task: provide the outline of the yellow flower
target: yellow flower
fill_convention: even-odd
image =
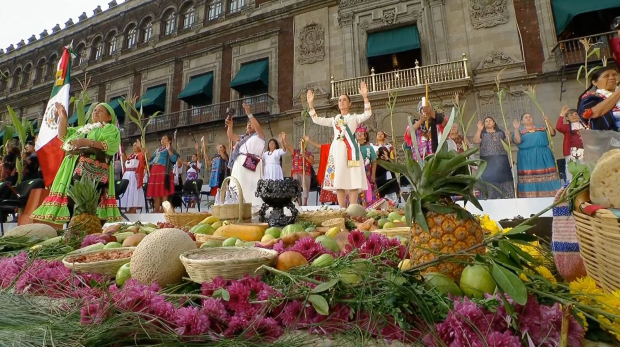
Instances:
[[[583,312],[577,312],[576,315],[580,318],[583,325],[584,331],[585,332],[587,332],[588,326],[588,324],[585,315],[584,316]]]
[[[592,305],[596,303],[596,299],[602,296],[603,292],[601,289],[596,286],[596,283],[591,277],[587,276],[569,283],[569,286],[571,294],[578,295],[577,300],[581,303],[585,305]]]
[[[529,279],[525,273],[521,273],[519,276],[520,279],[524,282],[529,282]]]
[[[557,282],[555,278],[552,274],[549,269],[543,266],[539,266],[535,268],[539,275],[540,275],[546,279],[553,284],[556,284]]]

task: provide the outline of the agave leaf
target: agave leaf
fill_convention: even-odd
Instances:
[[[451,112],[450,117],[444,129],[451,129],[452,125],[454,122],[455,117],[456,113],[456,109],[453,107]],[[443,148],[443,146],[449,134],[449,131],[444,131],[442,134],[440,141],[439,141],[437,149],[438,151]]]
[[[468,131],[471,125],[472,121],[476,118],[477,113],[477,109],[473,114],[472,116],[469,120],[466,127],[463,131],[464,131],[464,135],[468,134]]]
[[[413,208],[413,202],[414,198],[413,194],[409,196],[405,205],[405,214],[407,223],[410,228],[413,224],[414,213]]]
[[[422,172],[422,168],[420,166],[418,162],[413,159],[413,154],[411,150],[412,149],[405,149],[405,163],[407,168],[411,175],[411,178],[410,183],[415,186],[415,183],[419,181]]]
[[[405,165],[383,160],[377,160],[376,163],[384,168],[389,171],[403,175],[409,180],[412,185],[415,184],[416,180],[414,178],[411,174],[410,170]]]
[[[415,157],[422,168],[424,167],[425,163],[425,159],[420,156],[419,147],[418,148],[417,137],[417,133],[414,129],[411,116],[409,116],[408,119],[408,123],[412,140],[412,145],[415,151],[414,150]]]
[[[480,179],[482,175],[485,171],[487,167],[488,163],[484,160],[480,160],[475,177],[477,178],[475,179]]]
[[[419,199],[414,199],[413,204],[413,209],[415,217],[415,223],[416,223],[425,231],[429,231],[428,225],[426,222],[426,216],[425,218],[424,213],[422,210],[422,203]]]
[[[581,74],[584,69],[584,65],[581,65],[578,70],[576,79],[577,79],[578,82],[581,83],[580,78]]]

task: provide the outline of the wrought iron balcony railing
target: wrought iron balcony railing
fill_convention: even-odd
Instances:
[[[369,92],[377,92],[386,91],[392,89],[422,86],[426,83],[431,84],[444,82],[470,79],[467,56],[463,53],[462,60],[451,62],[422,66],[420,66],[416,60],[416,66],[413,68],[383,73],[375,74],[373,68],[370,75],[336,81],[332,77],[331,84],[331,92],[332,98],[337,98],[341,95],[345,94],[351,96],[359,94],[359,86],[361,81],[365,81],[369,89]]]
[[[185,127],[194,126],[224,120],[227,115],[227,109],[235,109],[233,117],[246,116],[241,104],[245,103],[251,106],[254,115],[271,114],[274,100],[271,96],[265,94],[253,96],[221,103],[198,107],[196,107],[178,112],[157,116],[149,125],[146,130],[147,134]],[[134,136],[141,135],[138,126],[127,118],[126,124],[122,132],[123,137]]]
[[[612,31],[599,34],[564,40],[558,42],[552,51],[555,53],[555,59],[558,67],[562,67],[581,64],[585,64],[586,53],[584,45],[579,41],[584,40],[588,40],[590,45],[600,48],[600,57],[594,54],[588,58],[588,62],[592,62],[599,61],[605,57],[609,60],[613,59],[609,41],[616,36],[616,31]]]

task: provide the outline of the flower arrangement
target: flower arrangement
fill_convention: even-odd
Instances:
[[[596,308],[605,313],[616,317],[612,318],[599,313],[596,317],[602,328],[612,334],[618,340],[620,340],[620,291],[618,290],[611,292],[606,291],[598,287],[595,281],[590,276],[578,279],[569,283],[570,291],[580,303]],[[585,316],[583,312],[579,312],[580,317],[586,322]]]
[[[85,137],[92,131],[103,127],[103,123],[99,122],[95,123],[90,123],[83,126],[78,129],[77,132],[78,135],[82,135]],[[67,152],[76,149],[74,145],[72,140],[68,140],[63,144],[62,149]]]

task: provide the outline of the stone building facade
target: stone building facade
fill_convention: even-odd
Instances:
[[[191,155],[194,141],[205,135],[212,156],[216,143],[227,143],[223,123],[226,109],[232,107],[240,114],[242,100],[255,104],[268,139],[284,131],[296,142],[305,130],[314,140],[323,143],[331,142],[332,130],[304,123],[301,112],[306,89],[313,88],[317,96],[317,110],[322,117],[338,114],[335,99],[342,93],[348,93],[359,111],[363,107],[356,88],[363,79],[370,87],[374,117],[368,123],[370,131],[384,130],[401,142],[408,116],[417,116],[416,107],[428,83],[430,100],[436,108],[449,112],[455,94],[467,102],[466,115],[481,119],[491,115],[501,124],[501,115],[496,93],[496,75],[503,70],[501,87],[508,90],[503,104],[508,124],[525,112],[531,112],[538,124],[542,122],[541,114],[525,94],[528,85],[535,85],[539,101],[553,124],[563,104],[573,107],[584,87],[575,81],[576,68],[565,61],[565,47],[571,42],[559,40],[555,29],[552,0],[173,0],[127,0],[121,4],[111,1],[105,11],[98,7],[91,16],[83,15],[60,26],[0,51],[0,102],[0,111],[10,105],[28,119],[40,118],[51,91],[54,69],[62,47],[72,42],[78,55],[73,63],[72,89],[76,94],[85,86],[90,99],[106,103],[118,97],[142,96],[154,87],[165,86],[165,100],[162,111],[147,135],[149,149],[153,150],[159,137],[177,131],[179,151]],[[371,35],[412,26],[420,37],[412,54],[370,59]],[[239,88],[229,87],[244,65],[261,60],[268,61],[264,96],[242,95]],[[209,73],[213,76],[209,102],[196,106],[177,98],[193,78]],[[136,128],[126,116],[122,134],[126,143],[137,136]],[[408,67],[392,71],[379,71],[379,64],[390,65],[390,58],[395,64]],[[391,119],[386,106],[390,94],[398,97]],[[562,139],[560,134],[554,140],[556,157],[561,158]],[[241,116],[234,127],[240,133],[246,120]],[[291,168],[289,157],[284,160],[285,173]],[[475,119],[469,132],[475,132]]]

